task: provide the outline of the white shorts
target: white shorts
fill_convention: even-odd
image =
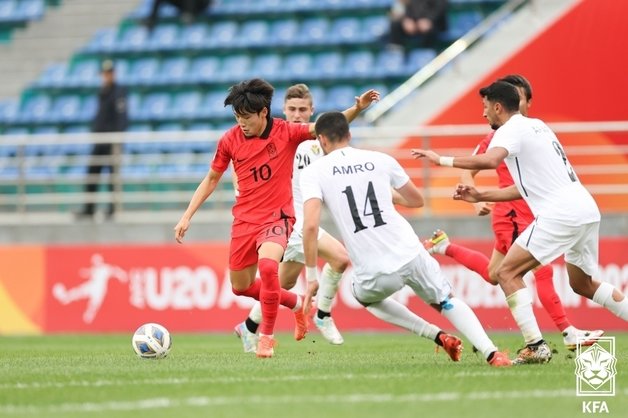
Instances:
[[[565,262],[577,266],[590,276],[596,275],[598,268],[599,240],[599,222],[595,222],[578,226],[568,225],[554,219],[538,218],[528,226],[520,236],[514,242],[529,252],[538,261],[543,265],[547,265],[564,254]]]
[[[302,228],[294,229],[289,238],[284,254],[282,261],[290,261],[305,264],[305,261],[303,247],[303,241]],[[319,227],[318,236],[317,238],[319,241],[326,232],[323,228]]]
[[[383,300],[407,285],[424,301],[429,304],[438,304],[446,300],[452,291],[451,285],[443,274],[437,261],[421,246],[418,256],[393,273],[381,274],[367,278],[354,275],[352,281],[352,291],[358,301],[366,304],[378,302]]]

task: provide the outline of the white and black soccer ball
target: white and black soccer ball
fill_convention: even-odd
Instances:
[[[166,357],[170,351],[172,343],[170,334],[166,328],[161,325],[154,323],[148,323],[139,327],[132,337],[132,345],[134,350],[139,357],[144,358],[160,359]]]

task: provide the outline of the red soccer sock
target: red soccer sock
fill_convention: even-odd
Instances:
[[[547,265],[542,267],[534,273],[535,277],[537,292],[540,301],[544,308],[550,316],[560,331],[563,331],[571,325],[566,316],[564,308],[555,290],[553,282],[553,270],[551,265]]]
[[[261,285],[261,280],[257,279],[256,279],[250,287],[242,291],[238,291],[238,290],[232,288],[232,290],[235,295],[242,296],[246,296],[251,297],[259,301]]]
[[[281,291],[278,275],[278,262],[271,259],[263,258],[258,261],[258,267],[262,281],[259,298],[261,303],[262,313],[262,323],[260,326],[259,333],[267,335],[273,335],[280,301]]]
[[[452,258],[465,267],[477,273],[487,282],[492,284],[489,277],[488,267],[489,265],[489,258],[482,253],[450,242],[444,254]]]

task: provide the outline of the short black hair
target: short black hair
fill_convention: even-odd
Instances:
[[[506,111],[511,112],[515,112],[519,110],[519,106],[520,98],[519,93],[514,85],[503,81],[497,81],[488,86],[481,88],[479,91],[480,96],[487,99],[489,101],[499,103],[503,106]]]
[[[517,74],[509,74],[497,80],[498,81],[503,81],[523,89],[525,93],[526,99],[529,102],[532,98],[532,89],[531,85],[527,79],[521,75]]]
[[[330,142],[335,143],[340,142],[349,136],[349,124],[344,114],[336,111],[332,111],[321,114],[315,122],[315,130],[317,135],[324,135]]]
[[[270,114],[271,105],[274,89],[272,85],[263,79],[256,78],[238,83],[229,88],[229,93],[224,102],[224,106],[231,105],[236,114],[248,114],[259,113],[266,107]]]

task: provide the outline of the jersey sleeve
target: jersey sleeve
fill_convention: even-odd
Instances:
[[[472,154],[473,155],[478,155],[486,153],[486,151],[494,135],[494,131],[493,131],[484,138],[476,147]]]
[[[211,164],[211,167],[214,171],[222,173],[226,171],[229,165],[231,158],[230,144],[229,137],[225,133],[219,141],[218,145]]]
[[[301,174],[300,179],[300,184],[303,201],[304,202],[310,199],[316,198],[323,201],[322,191],[318,179],[317,173],[315,170],[315,166],[318,165],[314,163],[304,169]]]
[[[508,152],[508,156],[515,156],[519,153],[521,145],[520,142],[519,137],[513,129],[511,129],[514,125],[505,125],[498,129],[495,133],[488,147],[488,149],[499,147],[505,148]]]
[[[391,175],[391,186],[396,189],[403,187],[410,179],[407,173],[402,167],[397,160],[390,156],[386,155]]]
[[[298,142],[302,142],[306,140],[315,139],[310,132],[309,123],[294,123],[288,122],[288,129],[289,133],[290,141]]]

